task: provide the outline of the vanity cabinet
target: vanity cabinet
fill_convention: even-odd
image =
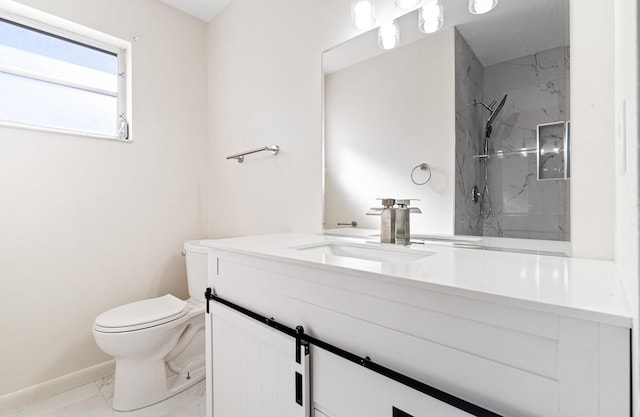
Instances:
[[[306,333],[434,387],[506,417],[629,417],[630,389],[629,371],[630,331],[624,324],[592,314],[542,306],[527,302],[393,278],[380,274],[368,274],[346,268],[293,261],[212,246],[209,257],[209,284],[218,296],[291,327],[303,326]],[[323,417],[376,416],[394,416],[393,406],[400,410],[397,416],[464,416],[468,414],[311,345],[311,386],[312,414]],[[209,370],[216,384],[222,377],[222,367],[215,364]],[[226,352],[237,361],[239,352]],[[214,351],[218,344],[213,333]]]

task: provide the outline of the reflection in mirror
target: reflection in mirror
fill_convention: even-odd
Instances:
[[[569,241],[569,180],[567,175],[539,181],[538,126],[569,121],[569,49],[568,32],[569,0],[501,0],[495,10],[485,15],[470,15],[466,2],[443,0],[444,26],[438,32],[426,35],[418,31],[418,10],[398,18],[401,42],[399,47],[385,52],[377,47],[377,30],[367,32],[324,53],[325,93],[325,229],[335,229],[338,223],[357,222],[359,228],[378,229],[380,218],[365,215],[369,209],[377,205],[376,198],[419,199],[411,205],[421,208],[422,214],[411,215],[413,234],[442,235],[467,235]],[[557,166],[555,155],[546,154],[547,166]],[[557,154],[568,164],[568,147]]]

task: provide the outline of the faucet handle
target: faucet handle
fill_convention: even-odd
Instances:
[[[396,199],[396,204],[400,205],[409,206],[412,200],[413,201],[420,201],[420,199],[398,199],[397,201]]]
[[[422,211],[417,207],[409,207],[409,212],[412,213],[422,213]]]
[[[377,198],[377,200],[381,200],[382,205],[385,207],[392,207],[396,204],[396,200],[392,198]]]

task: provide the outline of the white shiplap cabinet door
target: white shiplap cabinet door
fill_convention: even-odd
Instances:
[[[211,357],[212,389],[213,417],[310,417],[308,371],[308,355],[302,354],[301,365],[296,362],[296,344],[295,339],[219,304],[210,303],[210,317],[212,348]],[[296,373],[300,373],[302,380],[302,405],[296,400]]]
[[[325,351],[312,347],[313,357],[313,405],[316,417],[393,417],[394,415],[418,417],[473,417],[472,415],[461,410],[413,389]],[[398,410],[396,415],[394,408]]]

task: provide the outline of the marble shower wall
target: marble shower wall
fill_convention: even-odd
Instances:
[[[556,240],[569,240],[569,180],[537,180],[537,125],[569,120],[568,90],[569,82],[569,47],[559,47],[498,64],[487,66],[484,70],[483,101],[501,100],[504,94],[508,95],[506,104],[494,122],[489,152],[488,167],[488,182],[491,193],[492,215],[483,221],[483,235],[522,238]]]
[[[480,153],[482,124],[480,109],[473,105],[474,99],[481,99],[483,88],[483,68],[480,62],[465,40],[456,29],[455,36],[455,112],[456,129],[455,188],[455,234],[472,235],[482,235],[483,231],[482,217],[480,215],[480,204],[475,204],[470,197],[472,187],[476,185],[481,188],[484,177],[483,166],[472,157]]]
[[[569,80],[569,47],[560,47],[489,66],[483,67],[462,36],[456,32],[456,202],[455,233],[459,234],[554,240],[569,240],[569,180],[537,180],[536,136],[538,124],[569,120],[568,90]],[[493,124],[493,130],[489,144],[489,159],[479,159],[472,156],[483,153],[484,126],[490,113],[480,106],[473,106],[474,98],[489,104],[494,100],[500,101],[506,93],[508,97],[504,107]],[[473,184],[483,192],[485,165],[487,170],[489,192],[482,193],[488,198],[476,204],[470,198]]]

